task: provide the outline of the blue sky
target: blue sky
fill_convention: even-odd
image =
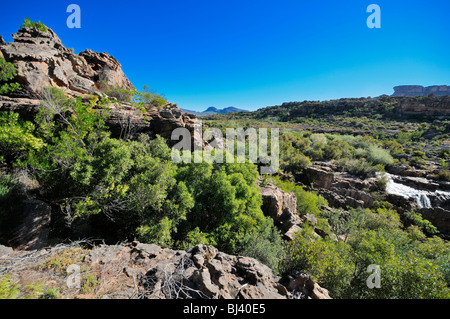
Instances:
[[[147,85],[180,107],[193,110],[203,110],[210,106],[221,108],[231,106],[252,110],[289,101],[324,100],[347,97],[362,97],[392,94],[394,86],[409,84],[427,85],[450,84],[450,1],[446,0],[344,0],[286,1],[220,0],[96,1],[29,1],[4,1],[0,15],[0,33],[7,42],[12,41],[11,34],[16,32],[25,17],[41,21],[54,30],[67,48],[74,48],[76,53],[88,49],[110,53],[120,62],[125,73],[138,90]],[[66,24],[67,6],[73,2],[81,7],[81,29],[69,29]],[[381,7],[381,29],[369,29],[365,23],[369,14],[365,10],[373,2]]]

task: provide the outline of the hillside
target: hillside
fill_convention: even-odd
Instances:
[[[263,161],[239,163],[234,155],[233,162],[213,163],[206,160],[181,162],[174,161],[171,137],[176,128],[184,128],[191,138],[200,121],[195,114],[188,114],[147,87],[139,92],[123,73],[120,63],[109,54],[86,50],[77,55],[67,48],[50,28],[36,23],[32,27],[25,26],[13,35],[14,42],[0,44],[0,189],[0,298],[105,298],[310,299],[409,299],[450,299],[450,169],[449,96],[389,97],[291,102],[250,112],[236,112],[202,117],[205,128],[214,127],[225,133],[227,128],[279,128],[279,168],[275,174],[259,174]],[[80,286],[68,286],[69,270],[80,269]],[[193,140],[206,150],[212,142]]]

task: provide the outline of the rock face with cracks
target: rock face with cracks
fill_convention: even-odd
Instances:
[[[58,87],[64,90],[67,95],[76,96],[91,94],[102,95],[101,86],[129,90],[135,89],[122,70],[120,63],[113,57],[106,53],[98,53],[88,49],[78,54],[74,54],[73,50],[66,48],[51,28],[44,32],[35,28],[27,27],[21,29],[16,33],[12,35],[14,41],[10,43],[0,42],[0,51],[7,62],[13,63],[17,71],[16,81],[20,83],[26,97],[40,97],[42,88],[49,86]]]

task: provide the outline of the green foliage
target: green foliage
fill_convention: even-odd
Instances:
[[[374,177],[376,173],[376,169],[369,163],[367,162],[365,158],[360,158],[362,159],[344,159],[339,162],[339,164],[345,171],[350,173],[351,174],[365,178],[372,177]]]
[[[311,227],[305,226],[301,232],[297,233],[293,241],[287,244],[287,252],[288,260],[284,266],[285,271],[296,269],[309,273],[320,285],[327,288],[331,293],[332,297],[339,298],[342,294],[344,289],[348,286],[355,267],[350,261],[350,247],[341,241],[337,242],[331,240],[327,238],[321,238],[317,239]]]
[[[14,282],[10,274],[5,274],[0,279],[0,299],[32,299],[37,298],[42,295],[43,285],[42,283],[33,284],[29,284],[23,287],[19,282]]]
[[[405,212],[404,215],[406,219],[408,222],[421,228],[421,230],[430,235],[435,235],[439,233],[439,232],[435,226],[429,221],[425,219],[424,220],[422,216],[420,213],[412,212]]]
[[[373,145],[370,145],[367,153],[367,157],[368,161],[375,165],[377,164],[388,165],[393,164],[393,159],[389,152],[377,146]]]
[[[262,224],[259,229],[246,234],[241,242],[241,247],[239,250],[240,255],[251,257],[256,259],[268,266],[277,273],[281,272],[280,265],[285,255],[285,246],[280,233],[274,225],[272,219],[266,219]]]
[[[20,84],[16,82],[11,82],[11,80],[13,80],[17,74],[15,67],[12,63],[6,62],[6,60],[2,57],[0,57],[0,95],[6,95],[13,92],[17,91],[21,89]]]
[[[20,28],[34,28],[38,30],[43,32],[47,32],[48,30],[48,29],[44,24],[39,21],[38,22],[32,21],[31,20],[28,16],[27,18],[25,18],[23,23],[21,24]]]
[[[56,288],[51,288],[45,291],[40,298],[41,299],[60,299],[60,293],[61,293],[59,289],[55,287]]]
[[[435,174],[435,179],[442,181],[450,181],[450,171],[447,169],[440,169],[436,175]]]
[[[330,295],[335,298],[450,298],[450,292],[448,288],[448,268],[446,264],[450,247],[448,243],[437,237],[426,238],[417,227],[415,231],[411,228],[406,231],[401,230],[400,218],[390,203],[376,203],[374,211],[367,209],[359,209],[345,213],[334,211],[323,214],[328,218],[331,228],[342,239],[336,242],[328,238],[317,238],[310,226],[305,227],[297,236],[294,241],[288,244],[288,258],[285,267],[289,269],[295,269],[307,272],[324,287],[330,290]],[[366,285],[370,274],[367,270],[369,265],[379,265],[381,272],[381,287],[371,289]]]
[[[20,292],[19,285],[12,282],[9,275],[4,275],[0,280],[0,299],[17,299],[20,294]]]
[[[186,183],[188,189],[195,203],[186,220],[180,228],[181,239],[197,227],[200,233],[209,234],[209,240],[215,243],[218,248],[226,252],[232,252],[237,250],[240,243],[246,234],[259,228],[265,218],[261,212],[262,199],[256,181],[258,177],[257,167],[251,164],[232,164],[214,165],[206,163],[198,164],[182,164],[177,173],[177,179]]]
[[[21,157],[28,151],[39,150],[45,146],[43,140],[34,136],[35,125],[30,122],[20,121],[18,113],[10,112],[0,112],[0,152],[1,156],[0,159],[11,161]]]
[[[137,103],[144,106],[144,108],[149,108],[154,107],[161,108],[167,105],[168,102],[163,95],[157,94],[154,90],[150,90],[148,86],[144,86],[144,89],[139,92],[136,92],[134,99]]]
[[[102,85],[102,90],[108,97],[113,98],[120,102],[131,102],[132,99],[135,94],[135,90],[128,90],[116,87],[106,86],[108,85]]]
[[[300,216],[303,216],[307,214],[312,214],[318,216],[321,214],[321,210],[322,206],[328,206],[326,199],[321,196],[316,194],[315,192],[305,191],[303,187],[295,184],[287,180],[283,181],[278,177],[270,177],[269,180],[284,191],[289,193],[293,191],[296,196],[297,200],[297,211]]]

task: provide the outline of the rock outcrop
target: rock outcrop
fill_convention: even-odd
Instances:
[[[402,85],[394,87],[394,92],[393,96],[426,96],[432,94],[436,96],[443,96],[450,95],[450,86],[444,85],[440,85],[424,87],[419,85]]]
[[[183,298],[206,299],[286,299],[290,298],[305,299],[330,299],[328,291],[317,284],[306,274],[294,272],[282,278],[273,273],[271,269],[252,258],[226,254],[211,246],[198,245],[185,251],[165,249],[153,244],[145,244],[138,242],[115,245],[99,245],[89,249],[84,247],[82,242],[66,246],[61,245],[51,248],[34,251],[16,251],[4,246],[0,246],[0,267],[12,275],[14,280],[19,283],[24,282],[30,283],[37,279],[45,284],[45,289],[58,288],[61,292],[63,298],[144,299],[170,299]],[[66,270],[58,268],[61,263],[54,262],[61,259],[64,255],[64,262],[80,267],[80,278],[90,275],[90,283],[80,280],[79,284],[69,285]]]
[[[418,98],[416,97],[406,97],[399,100],[397,108],[397,112],[402,115],[409,116],[419,116],[431,118],[439,118],[450,115],[450,96],[426,96]]]
[[[273,219],[275,225],[279,228],[283,235],[284,239],[292,240],[295,233],[301,229],[301,225],[303,222],[297,212],[297,200],[294,193],[287,193],[270,183],[269,184],[262,186],[260,192],[262,196],[263,200],[262,210],[265,216],[267,216]]]
[[[20,83],[26,96],[38,98],[43,87],[50,86],[58,87],[64,90],[67,95],[78,96],[85,94],[95,94],[102,95],[101,86],[126,89],[130,90],[135,88],[124,74],[118,61],[107,53],[98,53],[91,50],[85,50],[79,54],[75,54],[64,46],[59,38],[50,28],[45,32],[32,28],[23,28],[13,35],[14,42],[8,43],[0,42],[0,51],[6,60],[14,64],[17,71],[16,81]]]
[[[361,179],[355,176],[349,174],[338,172],[336,166],[328,162],[314,162],[313,165],[305,169],[301,175],[296,177],[298,180],[314,189],[328,201],[331,206],[346,209],[360,207],[370,207],[373,203],[373,198],[368,191],[372,191],[377,190],[377,179],[373,178]]]

